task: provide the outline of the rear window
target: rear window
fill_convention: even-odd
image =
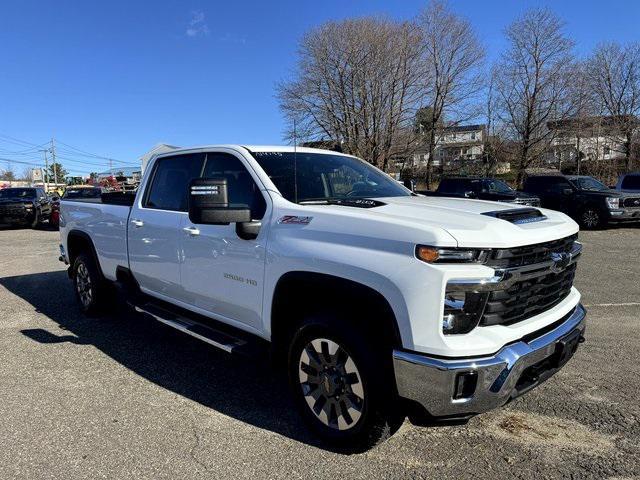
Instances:
[[[148,191],[144,205],[147,208],[175,211],[187,211],[188,201],[188,186],[192,179],[200,177],[204,163],[205,153],[198,153],[173,156],[160,158],[155,164],[152,182]]]
[[[101,195],[101,188],[67,188],[64,193],[62,199],[72,199],[95,198],[99,198]]]

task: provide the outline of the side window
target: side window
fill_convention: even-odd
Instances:
[[[444,193],[456,193],[456,189],[455,182],[449,179],[443,179],[440,183],[438,189],[439,192]]]
[[[263,218],[266,208],[266,204],[263,196],[258,187],[242,162],[234,155],[222,152],[211,152],[207,154],[202,177],[207,178],[225,178],[227,181],[227,185],[229,201],[230,206],[248,206],[251,210],[253,219],[257,220]]]
[[[473,191],[473,186],[471,181],[467,180],[461,180],[457,182],[456,189],[456,193],[463,195],[468,192]]]
[[[199,153],[164,157],[159,159],[155,165],[152,179],[143,206],[149,208],[176,211],[187,211],[188,201],[188,186],[191,180],[200,176],[202,170],[205,154]]]
[[[563,190],[567,188],[572,188],[568,181],[563,178],[549,178],[547,186],[545,190],[551,193],[562,193]]]

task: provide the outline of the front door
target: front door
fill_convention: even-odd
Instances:
[[[181,226],[183,251],[182,282],[188,303],[232,324],[257,330],[261,330],[261,320],[266,242],[266,225],[261,228],[257,238],[248,240],[240,238],[236,232],[236,224],[222,225],[194,224],[184,215]],[[229,206],[248,206],[252,211],[252,219],[257,220],[264,218],[267,208],[265,193],[260,191],[258,184],[241,159],[229,151],[208,152],[202,178],[227,178]]]
[[[130,215],[128,229],[128,245],[130,269],[144,292],[169,299],[182,300],[185,296],[180,279],[181,247],[182,236],[181,225],[183,217],[187,216],[188,185],[192,179],[200,176],[204,161],[205,155],[201,153],[162,157],[154,162],[150,178],[141,197],[136,200]]]
[[[571,198],[571,193],[574,189],[569,182],[563,177],[551,178],[546,186],[546,191],[544,192],[545,202],[544,207],[559,211],[566,213],[570,213],[574,199]]]

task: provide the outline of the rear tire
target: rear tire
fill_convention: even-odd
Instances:
[[[401,425],[404,417],[401,413],[395,390],[391,357],[391,347],[385,347],[383,340],[373,338],[358,329],[346,319],[339,319],[332,315],[308,317],[293,336],[288,359],[289,381],[296,404],[305,422],[316,435],[329,444],[342,450],[364,451],[390,437]]]
[[[105,301],[108,296],[108,286],[102,277],[92,256],[82,252],[75,260],[73,266],[72,275],[75,293],[84,314],[91,316],[99,315],[104,309]]]

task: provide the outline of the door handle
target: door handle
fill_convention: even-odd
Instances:
[[[145,223],[141,220],[136,219],[132,219],[131,222],[136,228],[142,227],[144,224]]]
[[[200,234],[200,230],[196,227],[191,226],[189,227],[184,227],[183,230],[184,231],[191,236],[197,236]]]

